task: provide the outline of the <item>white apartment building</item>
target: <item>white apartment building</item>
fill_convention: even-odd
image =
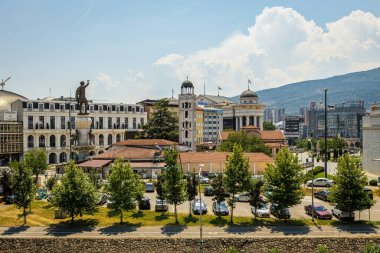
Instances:
[[[72,137],[76,133],[75,124],[75,119],[79,111],[77,103],[73,99],[65,98],[55,99],[51,97],[37,100],[21,99],[17,100],[11,104],[12,111],[17,111],[17,121],[22,122],[23,138],[23,151],[24,153],[31,149],[40,147],[46,149],[49,164],[64,163],[71,159],[78,160],[78,154],[73,147],[70,154],[70,147],[74,145]],[[90,152],[90,156],[104,152],[106,148],[114,143],[133,137],[136,132],[147,122],[147,115],[142,106],[134,104],[112,103],[98,103],[90,102],[88,112],[92,121],[91,128],[91,132],[94,141],[95,149]]]

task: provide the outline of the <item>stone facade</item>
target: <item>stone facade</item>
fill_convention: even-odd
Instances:
[[[380,175],[380,104],[376,104],[371,106],[371,110],[370,115],[363,117],[363,168],[368,171],[377,175]]]
[[[192,239],[170,238],[161,239],[149,238],[137,238],[115,239],[109,237],[92,239],[86,238],[8,238],[2,237],[0,240],[0,252],[7,253],[22,252],[37,253],[62,252],[72,253],[75,252],[89,252],[93,253],[100,252],[123,252],[136,253],[145,252],[156,253],[161,252],[165,253],[176,252],[198,252],[199,246],[199,239]],[[213,238],[204,240],[204,252],[209,253],[221,253],[226,252],[228,248],[233,247],[241,253],[245,252],[266,253],[275,248],[279,249],[281,253],[295,252],[306,253],[315,253],[320,245],[326,245],[331,252],[340,253],[356,253],[361,251],[369,243],[380,244],[380,238],[329,237],[323,238],[289,237],[272,237],[270,238]]]

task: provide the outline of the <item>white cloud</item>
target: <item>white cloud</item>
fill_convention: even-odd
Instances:
[[[225,39],[220,45],[213,48],[204,49],[187,56],[183,56],[179,54],[169,54],[157,60],[155,66],[172,78],[183,80],[188,76],[193,82],[199,94],[203,89],[203,81],[205,80],[209,91],[216,91],[216,86],[222,86],[224,95],[236,95],[247,87],[247,78],[253,79],[255,90],[277,87],[288,83],[312,79],[322,78],[345,73],[364,70],[380,66],[380,18],[376,17],[371,13],[358,10],[334,22],[328,23],[325,28],[316,25],[314,21],[307,19],[291,8],[274,7],[264,9],[261,14],[256,17],[255,24],[247,29],[247,34],[236,33]]]

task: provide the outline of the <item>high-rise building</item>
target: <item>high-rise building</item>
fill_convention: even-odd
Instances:
[[[362,118],[365,113],[364,101],[350,101],[341,104],[337,104],[332,106],[327,106],[327,136],[330,137],[356,138],[359,139],[361,138],[362,123]],[[325,125],[325,117],[324,104],[312,102],[308,114],[308,128],[309,136],[318,138],[324,137]]]
[[[178,103],[179,107],[178,109],[179,115],[179,145],[183,145],[189,147],[189,150],[196,151],[196,145],[197,141],[196,138],[197,134],[196,129],[196,96],[194,93],[194,87],[191,81],[185,80],[181,86],[181,92],[179,95]]]
[[[380,175],[380,103],[371,106],[369,115],[363,117],[363,168],[368,171],[377,175]]]
[[[301,135],[300,126],[300,116],[296,115],[289,115],[285,116],[285,129],[284,134],[287,140],[289,146],[290,145],[295,145],[297,139],[299,139]]]
[[[204,110],[204,142],[210,142],[215,143],[219,141],[220,132],[223,131],[223,110],[217,108],[209,107],[205,107]]]

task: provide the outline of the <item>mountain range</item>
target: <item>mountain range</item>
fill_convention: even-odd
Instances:
[[[365,103],[365,107],[367,108],[376,101],[380,101],[380,67],[374,69],[365,71],[350,73],[344,75],[336,76],[324,79],[304,81],[285,85],[280,87],[262,90],[256,92],[259,97],[259,102],[265,104],[267,108],[285,108],[285,114],[298,114],[300,107],[309,107],[311,102],[324,102],[324,93],[323,89],[328,89],[327,94],[327,104],[332,105],[350,101],[356,101],[363,100]],[[239,102],[239,95],[231,98],[234,102]]]

